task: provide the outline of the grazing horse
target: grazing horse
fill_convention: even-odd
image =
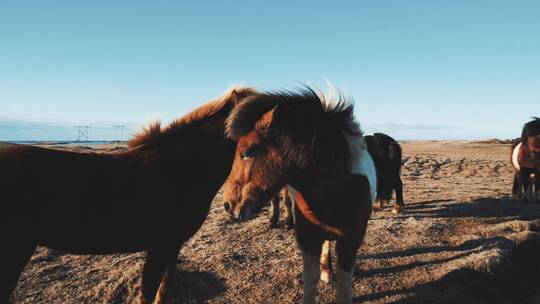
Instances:
[[[202,106],[164,128],[157,123],[151,125],[129,142],[130,150],[115,154],[87,154],[16,145],[0,149],[0,187],[2,192],[0,210],[0,304],[8,303],[22,270],[37,246],[43,246],[75,254],[108,254],[146,251],[146,259],[142,271],[142,281],[138,303],[165,303],[180,248],[200,227],[208,214],[211,201],[229,174],[235,154],[235,143],[224,136],[226,119],[233,108],[248,96],[257,93],[249,88],[233,88],[221,97]]]
[[[396,193],[396,203],[391,211],[396,214],[404,207],[403,194],[403,184],[400,175],[401,170],[402,152],[399,143],[391,137],[383,133],[375,133],[372,135],[365,135],[364,139],[370,154],[374,161],[377,174],[377,199],[378,203],[377,209],[382,208],[384,204],[391,200],[393,191]]]
[[[352,286],[353,268],[357,251],[363,240],[376,194],[376,173],[373,161],[367,150],[361,131],[353,115],[353,106],[342,94],[327,96],[308,87],[296,92],[269,92],[249,97],[232,111],[227,121],[227,135],[238,142],[233,168],[225,186],[239,187],[242,191],[230,191],[235,195],[223,198],[230,206],[228,212],[239,219],[248,219],[254,216],[273,194],[285,185],[289,185],[295,202],[296,238],[302,253],[304,269],[303,274],[304,303],[315,303],[317,284],[321,274],[319,267],[323,244],[328,245],[327,240],[336,240],[337,261],[338,269],[336,273],[337,291],[337,303],[352,303]]]
[[[540,203],[540,118],[534,116],[533,120],[525,124],[523,128],[521,138],[513,143],[512,147],[511,160],[516,172],[515,174],[512,192],[524,201],[531,201],[535,200]]]

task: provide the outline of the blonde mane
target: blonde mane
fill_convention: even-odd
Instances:
[[[145,146],[157,143],[168,137],[172,134],[176,134],[187,126],[193,125],[194,123],[201,122],[216,115],[223,110],[230,107],[229,111],[235,106],[238,101],[246,97],[258,93],[255,89],[249,87],[235,86],[227,90],[223,95],[216,99],[208,102],[199,107],[178,119],[176,119],[165,127],[162,126],[160,121],[151,122],[139,132],[128,142],[128,146],[132,148],[145,145]]]

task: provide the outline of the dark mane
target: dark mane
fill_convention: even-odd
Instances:
[[[238,100],[242,99],[257,92],[253,88],[245,87],[233,87],[227,91],[224,95],[201,106],[180,118],[175,120],[165,127],[162,127],[160,121],[153,122],[145,127],[128,142],[128,146],[132,148],[140,146],[152,146],[156,144],[161,144],[173,141],[176,138],[190,126],[207,121],[209,119],[219,117],[225,118]]]
[[[528,137],[533,136],[539,135],[540,133],[540,118],[536,117],[532,117],[533,120],[525,124],[522,131],[521,139],[522,143],[526,145],[528,141]]]
[[[267,92],[251,96],[244,102],[233,110],[227,121],[226,134],[233,139],[237,139],[255,129],[271,144],[279,149],[288,161],[301,168],[308,168],[318,164],[330,169],[339,170],[350,167],[350,151],[345,135],[363,135],[353,113],[353,102],[342,93],[332,93],[327,97],[320,91],[306,86],[296,91]],[[264,123],[261,118],[267,113],[273,110],[271,121]]]

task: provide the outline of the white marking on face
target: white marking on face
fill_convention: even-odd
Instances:
[[[518,159],[520,149],[522,145],[521,141],[514,149],[512,152],[512,164],[514,165],[515,169],[519,171],[520,169],[520,167]]]
[[[351,154],[351,173],[363,175],[367,177],[369,183],[371,195],[371,202],[373,203],[377,195],[377,179],[375,166],[372,158],[367,149],[363,139],[361,136],[357,135],[344,134],[349,146]]]

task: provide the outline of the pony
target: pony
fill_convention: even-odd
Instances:
[[[511,161],[515,171],[512,193],[521,199],[525,202],[532,201],[540,202],[540,118],[534,116],[533,119],[525,124],[522,130],[521,138],[515,141],[512,146],[511,155]]]
[[[392,213],[399,213],[404,206],[403,195],[403,184],[400,176],[402,157],[402,151],[398,142],[387,134],[381,133],[375,133],[372,135],[365,135],[364,140],[367,146],[369,152],[374,161],[377,174],[377,195],[376,202],[378,202],[374,210],[380,209],[391,200],[394,190],[396,194],[396,203],[392,209]]]
[[[228,212],[234,217],[247,220],[254,217],[271,196],[287,184],[295,203],[295,229],[297,242],[302,252],[304,303],[314,303],[318,281],[321,275],[320,266],[323,248],[331,240],[336,240],[337,264],[336,278],[337,286],[336,297],[337,303],[352,303],[352,287],[353,267],[358,249],[363,241],[376,193],[376,170],[372,159],[366,147],[360,127],[354,117],[352,102],[340,93],[326,96],[318,90],[305,87],[297,91],[267,92],[249,97],[232,111],[227,121],[226,133],[228,137],[237,141],[236,154],[231,173],[224,187],[236,187],[241,191],[231,191],[223,198],[229,205]]]
[[[90,154],[53,150],[32,146],[17,145],[0,149],[0,186],[2,193],[0,208],[0,303],[8,303],[22,270],[38,245],[74,254],[102,254],[146,252],[138,303],[165,303],[176,267],[177,257],[183,243],[193,236],[207,217],[212,199],[221,187],[230,171],[235,153],[235,143],[224,136],[226,119],[232,109],[257,91],[246,87],[235,87],[215,100],[209,102],[165,127],[156,122],[144,129],[129,142],[129,151],[112,154]]]

